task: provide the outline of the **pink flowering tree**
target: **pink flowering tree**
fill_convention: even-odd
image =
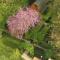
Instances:
[[[27,32],[29,32],[27,31],[31,28],[29,27],[35,27],[35,23],[36,25],[40,20],[39,16],[39,12],[30,8],[26,8],[24,9],[20,9],[15,16],[11,16],[9,17],[7,22],[8,28],[9,31],[11,35],[19,39],[23,38],[23,34]]]

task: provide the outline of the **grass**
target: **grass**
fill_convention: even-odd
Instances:
[[[32,44],[28,44],[27,42],[24,42],[11,36],[10,35],[10,34],[6,32],[6,22],[9,16],[16,14],[17,10],[21,7],[24,7],[28,5],[28,0],[0,0],[0,60],[23,60],[21,58],[21,54],[25,51],[23,50],[27,50],[30,54],[32,56],[34,56],[34,52],[35,54],[34,49],[35,47],[32,46]],[[50,9],[50,12],[44,15],[42,15],[43,18],[38,25],[35,26],[37,27],[32,28],[24,35],[24,39],[29,40],[27,41],[31,41],[31,40],[35,43],[39,44],[43,42],[45,41],[45,37],[48,32],[50,28],[49,25],[50,27],[49,23],[50,24],[49,22],[45,22],[49,20],[51,16],[53,16],[54,13],[55,15],[56,11],[55,13],[53,12],[53,14],[50,13],[52,13],[53,9],[52,11],[50,7],[49,11]],[[52,52],[49,47],[49,50],[48,47],[46,53],[45,51],[45,56],[49,57],[50,55],[54,55],[49,53],[53,53]],[[52,21],[56,19],[52,18],[51,21],[52,19]],[[41,44],[43,45],[45,43]],[[43,53],[42,55],[44,55]]]

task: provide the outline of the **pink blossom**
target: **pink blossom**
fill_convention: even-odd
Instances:
[[[40,19],[39,16],[39,12],[37,12],[37,11],[30,8],[26,8],[26,10],[20,9],[22,10],[19,10],[17,14],[14,16],[10,16],[8,19],[7,23],[8,29],[11,35],[14,36],[19,39],[23,38],[23,34],[27,32],[30,28],[30,27],[34,27],[36,23],[37,24],[38,23]]]

